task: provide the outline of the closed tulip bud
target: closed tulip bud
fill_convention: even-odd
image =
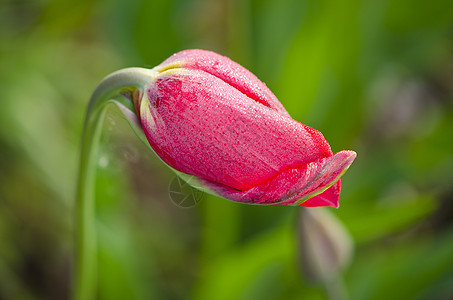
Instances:
[[[308,282],[318,283],[333,284],[342,271],[349,263],[352,257],[354,247],[352,238],[342,222],[333,214],[324,208],[317,208],[313,209],[302,209],[300,215],[298,223],[299,255],[303,268],[302,270]]]
[[[283,106],[269,89],[253,74],[228,58],[209,51],[199,50],[187,50],[175,54],[153,69],[151,78],[144,90],[137,93],[134,102],[140,121],[149,144],[160,158],[171,167],[181,173],[196,176],[199,184],[211,192],[230,200],[252,204],[274,204],[337,207],[341,184],[339,179],[352,163],[356,155],[354,151],[343,151],[333,154],[329,145],[320,132],[292,119]]]

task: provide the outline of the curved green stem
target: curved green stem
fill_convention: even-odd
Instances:
[[[73,292],[73,300],[88,300],[96,298],[97,267],[97,243],[95,223],[95,202],[94,196],[95,178],[100,135],[105,114],[107,104],[112,102],[112,99],[116,99],[116,103],[121,105],[120,109],[127,109],[131,113],[135,112],[132,94],[137,91],[141,92],[147,84],[156,75],[154,70],[138,68],[128,68],[113,73],[105,78],[97,87],[91,97],[88,107],[85,120],[82,140],[76,204],[76,230],[77,234],[76,243],[76,257]]]

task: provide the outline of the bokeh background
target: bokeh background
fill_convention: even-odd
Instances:
[[[79,150],[84,114],[90,94],[104,76],[120,68],[132,66],[153,67],[173,53],[186,48],[210,49],[230,57],[252,71],[270,87],[295,119],[323,132],[334,152],[346,149],[356,150],[358,157],[344,177],[339,209],[328,210],[342,222],[353,241],[353,257],[341,272],[343,288],[350,299],[453,299],[453,2],[449,0],[364,0],[325,1],[313,0],[168,0],[164,1],[76,0],[1,0],[0,5],[0,299],[66,299],[70,296],[74,248],[74,204]],[[167,190],[174,177],[136,137],[118,112],[112,107],[105,121],[98,167],[97,196],[99,247],[99,299],[329,299],[334,298],[302,262],[310,241],[300,237],[299,208],[246,206],[206,195],[194,208],[181,208],[171,201]]]

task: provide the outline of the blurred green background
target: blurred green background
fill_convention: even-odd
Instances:
[[[74,240],[73,211],[80,140],[85,110],[91,93],[104,76],[120,68],[132,66],[153,67],[178,50],[190,48],[209,49],[230,57],[252,71],[269,86],[295,119],[322,131],[334,152],[351,148],[359,155],[344,177],[339,210],[328,209],[344,223],[355,244],[354,255],[348,267],[342,271],[344,285],[351,299],[453,299],[453,2],[449,0],[368,0],[364,1],[274,0],[174,0],[159,1],[81,0],[1,0],[0,7],[0,299],[67,299],[70,295]],[[169,199],[168,188],[174,175],[141,144],[118,112],[112,108],[105,121],[97,180],[99,251],[99,299],[328,299],[323,286],[304,275],[299,257],[304,255],[304,242],[297,243],[299,208],[246,206],[206,195],[195,208],[180,208]]]

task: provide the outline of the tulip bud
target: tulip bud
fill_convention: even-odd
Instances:
[[[234,201],[252,204],[277,204],[311,206],[328,206],[337,207],[341,184],[339,179],[350,166],[356,155],[354,151],[343,151],[333,154],[329,145],[319,131],[293,120],[272,92],[253,74],[238,64],[225,57],[209,51],[199,50],[187,50],[175,54],[153,69],[152,78],[143,90],[134,99],[136,110],[149,144],[164,162],[177,171],[198,177],[198,183],[217,195]]]
[[[338,276],[341,270],[347,266],[351,259],[353,252],[353,243],[352,238],[347,230],[341,222],[331,213],[323,208],[318,208],[314,209],[302,209],[300,213],[298,228],[299,245],[299,254],[306,279],[312,282],[317,282],[332,283],[332,279]]]

